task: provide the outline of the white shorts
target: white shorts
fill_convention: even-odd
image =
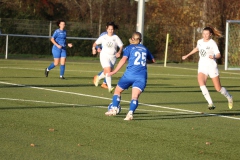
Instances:
[[[218,72],[217,64],[213,64],[215,65],[199,65],[198,68],[198,73],[202,73],[206,75],[206,76],[210,76],[208,77],[213,78],[219,76],[219,70]]]
[[[116,56],[114,55],[105,54],[101,52],[100,55],[100,62],[102,66],[102,68],[110,67],[113,68],[116,62]]]

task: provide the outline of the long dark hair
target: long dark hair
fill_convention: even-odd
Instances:
[[[214,28],[209,26],[207,27],[206,27],[202,30],[208,30],[213,36],[222,37],[222,35],[221,31],[220,31],[216,28]]]

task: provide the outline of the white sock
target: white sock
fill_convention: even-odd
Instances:
[[[204,96],[208,103],[209,104],[213,104],[212,100],[208,91],[208,90],[205,85],[204,86],[200,86],[200,88],[202,92],[202,93]]]
[[[106,80],[109,91],[112,87],[111,84],[111,76],[107,76],[106,74]]]
[[[223,95],[228,99],[232,97],[231,96],[228,92],[223,86],[219,92]]]
[[[99,77],[99,81],[100,80],[104,78],[105,78],[104,72],[103,72],[99,75],[98,79]]]

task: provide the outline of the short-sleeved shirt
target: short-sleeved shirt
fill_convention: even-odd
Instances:
[[[66,30],[62,30],[59,29],[55,30],[52,36],[53,39],[54,37],[55,42],[63,47],[66,47],[66,34],[67,36]],[[55,44],[54,46],[56,47]]]
[[[105,53],[103,54],[115,55],[117,51],[117,47],[119,47],[119,48],[123,46],[123,44],[119,37],[116,35],[109,36],[106,34],[101,36],[96,40],[96,44],[98,45],[100,44],[102,45],[102,49],[100,54]]]
[[[199,58],[200,56],[199,62],[199,66],[204,66],[214,64],[215,60],[216,59],[210,59],[209,56],[212,55],[212,56],[215,55],[219,54],[220,52],[217,45],[215,41],[211,39],[209,41],[205,42],[204,43],[203,39],[199,39],[197,43],[197,47],[199,52]]]
[[[147,60],[152,60],[153,58],[152,54],[150,52],[144,45],[140,44],[132,44],[128,46],[123,50],[123,56],[128,57],[128,63],[125,73],[124,71],[124,76],[134,78],[140,78],[147,79]]]

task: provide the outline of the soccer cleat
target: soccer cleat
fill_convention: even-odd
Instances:
[[[133,114],[128,112],[128,114],[127,114],[125,119],[123,119],[129,121],[133,119]]]
[[[115,88],[113,87],[110,89],[108,89],[109,93],[112,93],[113,92]]]
[[[228,105],[229,109],[232,109],[233,105],[233,97],[231,95],[229,99],[228,97]]]
[[[102,83],[101,88],[108,89],[108,87],[106,83]]]
[[[60,78],[61,79],[65,79],[62,75]]]
[[[45,72],[45,76],[48,77],[49,71],[48,72],[46,67]]]
[[[97,75],[95,76],[94,77],[93,82],[96,87],[98,86],[99,82],[99,76]]]
[[[216,108],[213,104],[209,104],[208,107],[209,110],[214,110]]]
[[[111,109],[107,112],[105,112],[105,115],[108,116],[113,116],[117,115],[117,107],[115,107]]]

